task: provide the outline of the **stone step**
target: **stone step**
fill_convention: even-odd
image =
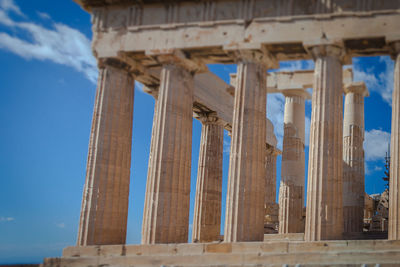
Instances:
[[[150,266],[186,266],[190,267],[199,266],[246,266],[284,266],[288,265],[297,266],[364,266],[373,266],[377,264],[396,264],[392,266],[399,266],[400,260],[400,250],[392,251],[370,251],[333,252],[284,253],[220,253],[196,255],[155,255],[125,256],[117,255],[82,257],[65,257],[57,259],[46,259],[42,267],[67,267],[96,266],[141,266],[145,267]]]
[[[351,233],[345,233],[343,239],[348,240],[370,240],[383,239],[387,239],[388,237],[388,232],[384,232],[380,231],[375,232],[371,231],[372,232]]]
[[[62,258],[46,259],[43,267],[70,267],[93,266],[182,266],[213,266],[217,265],[232,266],[250,266],[254,265],[271,266],[281,266],[285,264],[301,266],[331,266],[335,265],[342,266],[362,266],[362,264],[388,264],[396,264],[400,267],[400,241],[376,240],[342,240],[338,241],[323,241],[313,242],[291,241],[245,242],[234,243],[174,244],[142,245],[118,245],[75,247],[69,247],[64,250]]]
[[[264,234],[264,241],[290,241],[304,241],[304,233],[289,233],[285,234]]]
[[[178,244],[139,245],[116,245],[98,246],[76,247],[68,247],[63,250],[63,257],[96,256],[117,256],[121,255],[132,256],[144,256],[149,255],[153,256],[160,255],[195,255],[228,253],[233,254],[250,253],[254,254],[261,253],[294,253],[325,252],[374,251],[400,250],[400,241],[376,240],[342,240],[338,241],[319,241],[315,242],[293,241],[277,241],[255,242],[221,243],[200,243]]]

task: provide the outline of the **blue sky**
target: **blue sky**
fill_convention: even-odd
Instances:
[[[76,240],[82,193],[85,176],[86,161],[97,74],[96,62],[91,53],[90,47],[91,31],[90,16],[71,0],[48,0],[0,0],[0,123],[2,127],[0,133],[0,263],[18,263],[41,262],[44,257],[60,256],[62,248],[75,244]],[[370,91],[370,96],[365,101],[365,117],[366,193],[380,193],[384,187],[382,177],[383,158],[390,138],[391,94],[393,87],[393,61],[388,57],[353,58],[355,80],[365,81]],[[142,92],[138,84],[135,93],[130,198],[127,243],[139,243],[153,112],[154,101],[152,97]],[[268,96],[268,116],[274,124],[276,134],[281,147],[283,131],[283,97],[276,94]],[[201,125],[194,119],[193,130],[191,211],[190,224],[192,216]],[[229,83],[229,73],[237,71],[235,65],[211,65],[209,69]],[[224,208],[229,157],[229,138],[225,133],[223,166],[224,174],[223,207]],[[291,70],[313,68],[312,62],[281,62],[281,69]],[[309,100],[306,105],[306,125],[309,126],[311,107]],[[279,186],[280,174],[280,158],[278,158],[277,177]]]

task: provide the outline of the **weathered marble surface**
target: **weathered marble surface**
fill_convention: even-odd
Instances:
[[[310,130],[309,163],[308,172],[308,184],[305,235],[305,241],[311,241],[333,239],[341,239],[343,230],[342,175],[342,164],[343,160],[342,149],[343,120],[342,105],[343,107],[342,66],[341,60],[342,50],[338,46],[317,46],[312,49],[313,54],[315,58],[315,76],[312,100],[312,112]]]
[[[345,94],[344,120],[343,123],[343,212],[344,232],[363,232],[364,202],[365,192],[364,153],[363,145],[364,137],[364,97],[369,94],[363,81],[354,83],[346,84],[344,88]]]

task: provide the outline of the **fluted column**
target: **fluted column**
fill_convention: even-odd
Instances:
[[[394,84],[392,99],[392,116],[391,135],[390,154],[391,158],[390,163],[390,174],[389,213],[388,236],[389,240],[400,240],[400,180],[400,110],[400,41],[392,44],[395,54]]]
[[[266,159],[265,163],[266,167],[265,192],[265,202],[264,206],[265,210],[264,225],[264,233],[276,233],[276,226],[279,220],[278,217],[279,212],[278,209],[278,205],[276,202],[276,164],[277,156],[280,152],[273,146],[267,143],[266,146]]]
[[[87,165],[86,180],[84,188],[80,222],[78,234],[78,245],[82,246],[91,245],[116,244],[124,244],[126,239],[126,232],[130,175],[131,155],[134,85],[133,77],[129,73],[125,64],[110,59],[100,63],[100,69],[91,130]]]
[[[305,240],[309,241],[333,239],[341,239],[343,231],[342,188],[342,134],[343,118],[342,109],[343,105],[342,72],[342,64],[340,59],[341,49],[335,46],[317,46],[310,49],[316,62],[315,63],[314,88],[312,98],[312,113],[310,131],[309,166],[308,171],[308,186],[306,215]]]
[[[304,227],[302,222],[304,201],[305,171],[304,141],[305,135],[305,102],[306,92],[301,89],[297,90],[285,90],[284,132],[282,158],[281,179],[279,194],[279,233],[297,233],[304,232]]]
[[[347,84],[344,89],[345,93],[344,122],[343,120],[343,212],[344,232],[363,232],[364,197],[365,193],[364,180],[364,151],[363,147],[364,135],[364,98],[368,93],[366,89],[365,84],[361,82]]]
[[[216,122],[218,118],[211,114],[204,114],[199,118],[202,123],[202,128],[197,178],[195,202],[192,238],[193,242],[209,242],[217,240],[220,236],[221,214],[222,182],[222,167],[223,145],[223,127]]]
[[[268,144],[267,143],[266,154],[266,170],[265,191],[265,205],[267,210],[269,206],[270,206],[276,203],[276,160],[278,153],[276,152],[276,148]]]
[[[155,109],[149,166],[142,230],[142,244],[167,243],[182,243],[187,242],[188,235],[190,184],[191,158],[192,124],[193,82],[193,75],[184,68],[174,63],[166,63],[162,67],[158,97]]]
[[[153,165],[155,161],[154,156],[155,158],[155,152],[154,148],[156,140],[157,129],[158,121],[158,110],[157,112],[158,104],[158,91],[153,90],[151,93],[155,100],[154,107],[152,131],[149,156],[148,163],[148,168],[146,186],[146,190],[145,197],[143,214],[142,231],[142,240],[143,238],[144,225],[149,225],[152,218],[150,213],[154,210],[151,208],[153,201],[150,196],[152,196],[154,188],[154,179],[149,179],[150,176],[153,170]]]
[[[226,208],[225,233],[224,237],[226,242],[247,241],[259,241],[263,240],[264,234],[264,228],[265,172],[266,110],[266,67],[259,63],[251,60],[243,59],[238,62],[237,69],[237,82],[235,90],[230,157],[229,175]]]

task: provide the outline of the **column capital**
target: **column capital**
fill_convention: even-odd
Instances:
[[[367,97],[369,96],[369,92],[364,82],[353,82],[344,85],[344,92],[345,94],[350,93],[354,93],[362,95],[362,96]]]
[[[217,112],[206,112],[202,113],[196,113],[196,117],[203,125],[206,124],[217,124],[217,123],[219,119],[216,113]]]
[[[294,88],[292,89],[284,89],[280,90],[282,94],[286,97],[291,97],[296,96],[294,97],[299,97],[303,98],[303,100],[307,99],[311,99],[311,94],[306,91],[305,89],[301,88]]]
[[[335,45],[331,45],[320,44],[322,45],[318,45],[310,47],[310,50],[309,50],[314,59],[321,57],[330,56],[338,57],[338,58],[342,59],[344,56],[344,50],[341,46]]]
[[[306,49],[315,61],[318,58],[329,56],[336,57],[343,63],[341,64],[351,64],[351,56],[347,56],[343,43],[343,41],[338,41],[334,42],[326,40],[327,39],[321,39],[323,40],[318,40],[314,42],[305,43],[304,45]]]
[[[117,58],[98,58],[97,61],[98,67],[99,69],[104,68],[107,66],[114,67],[114,68],[123,70],[127,72],[130,72],[131,70],[131,66],[125,62]]]
[[[197,59],[188,58],[186,54],[183,51],[175,49],[167,49],[163,51],[147,51],[144,53],[148,56],[151,56],[158,62],[162,65],[177,65],[188,71],[192,74],[205,72],[208,71],[208,67],[201,61]]]
[[[254,63],[262,65],[267,69],[274,68],[279,68],[279,61],[269,53],[266,49],[261,48],[259,49],[245,49],[227,50],[228,54],[234,59],[236,63],[242,62],[245,63]]]

